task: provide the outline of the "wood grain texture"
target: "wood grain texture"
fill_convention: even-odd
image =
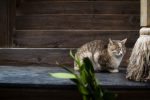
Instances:
[[[10,47],[12,43],[12,36],[11,36],[14,30],[13,31],[14,27],[14,23],[15,11],[15,0],[0,0],[0,47]]]
[[[39,88],[41,89],[35,88],[25,88],[27,89],[23,88],[0,88],[0,98],[3,100],[75,100],[79,99],[77,100],[82,100],[81,97],[82,96],[78,93],[77,89],[45,89]]]
[[[32,48],[21,48],[7,49],[3,48],[5,49],[0,49],[0,64],[3,65],[23,65],[21,66],[34,64],[41,65],[47,65],[51,67],[59,66],[57,64],[56,66],[56,61],[61,62],[59,63],[64,64],[68,67],[73,67],[73,61],[69,55],[69,51],[72,50],[76,51],[74,50],[76,49],[70,49],[72,48],[68,49],[66,48],[58,49],[50,48],[52,49],[44,48],[36,48],[38,49]],[[127,66],[129,55],[130,57],[131,49],[128,49],[126,54],[120,66],[125,67]]]
[[[53,89],[45,89],[44,87],[42,88],[0,88],[0,98],[3,100],[82,100],[82,97],[81,96],[76,89],[60,89],[62,88],[58,89],[59,88]],[[150,96],[149,97],[150,92],[148,91],[140,90],[136,90],[132,91],[127,89],[126,90],[122,90],[112,91],[113,92],[117,94],[118,94],[117,100],[149,100]]]
[[[15,23],[16,15],[16,0],[9,0],[8,9],[9,10],[8,13],[8,18],[9,16],[8,21],[9,25],[7,26],[8,28],[8,44],[9,42],[8,47],[12,47],[13,41],[13,35],[16,29],[15,26],[16,21]]]
[[[110,38],[115,39],[121,40],[125,38],[129,39],[127,41],[127,42],[126,46],[129,48],[133,47],[133,46],[139,35],[138,31],[121,31],[121,30],[116,31],[110,30],[111,31],[103,30],[104,31],[100,30],[40,30],[42,31],[36,30],[17,30],[14,36],[14,40],[13,42],[14,47],[32,47],[36,48],[40,47],[55,48],[75,48],[79,47],[85,43],[94,40],[98,40],[100,39],[106,41]]]
[[[16,29],[19,30],[34,30],[38,29],[39,30],[44,30],[61,29],[91,29],[108,30],[138,30],[140,26],[139,16],[137,15],[98,15],[77,15],[57,15],[53,14],[55,15],[47,15],[29,16],[17,16],[16,19]]]
[[[44,1],[67,1],[65,2],[72,1],[76,1],[74,2],[79,1],[132,1],[130,0],[41,0]],[[22,0],[25,1],[31,2],[30,1],[32,2],[35,1],[33,2],[38,1],[42,1],[40,0]],[[138,0],[131,0],[134,1],[140,1]]]
[[[127,37],[129,41],[128,40],[127,46],[132,47],[138,37],[138,32],[136,31],[140,29],[140,0],[83,0],[21,0],[17,0],[16,25],[16,30],[13,36],[13,47],[27,47],[36,48],[40,47],[47,48],[47,47],[54,48],[72,48],[78,47],[84,43],[96,39],[102,39],[106,40],[111,37],[115,39],[121,39]]]
[[[64,1],[45,1],[41,0],[43,1],[27,1],[23,3],[18,6],[17,15],[22,15],[33,14],[31,15],[38,14],[139,14],[140,12],[140,4],[139,0],[137,1],[103,1],[69,1],[67,2],[63,0]]]
[[[0,11],[0,47],[7,47],[8,41],[8,0],[0,0],[0,8],[1,6]]]

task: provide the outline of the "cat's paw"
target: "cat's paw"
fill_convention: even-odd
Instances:
[[[112,69],[114,70],[109,70],[109,72],[114,73],[116,73],[120,71],[117,69]]]

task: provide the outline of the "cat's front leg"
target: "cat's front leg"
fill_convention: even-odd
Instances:
[[[101,71],[101,67],[99,63],[94,63],[93,66],[95,71]]]

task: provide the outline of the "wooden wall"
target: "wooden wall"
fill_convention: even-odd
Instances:
[[[48,64],[54,66],[56,61],[59,61],[68,64],[72,64],[73,62],[68,55],[70,48],[76,48],[87,42],[92,40],[99,39],[108,40],[108,38],[117,39],[121,39],[128,38],[127,44],[128,51],[123,60],[121,66],[127,66],[128,59],[130,55],[133,46],[139,35],[140,24],[140,0],[0,0],[0,47],[13,47],[14,49],[4,48],[6,49],[0,49],[0,64],[12,64],[12,63],[24,65],[25,64]],[[23,49],[17,49],[19,48],[25,48]],[[67,49],[61,49],[65,47]],[[51,49],[56,48],[58,49]]]
[[[139,16],[140,8],[140,4],[139,0],[17,0],[16,24],[16,30],[13,36],[13,41],[14,47],[35,47],[35,48],[39,47],[62,48],[75,48],[81,46],[82,44],[95,39],[102,39],[106,40],[111,37],[113,39],[119,39],[128,38],[128,42],[127,46],[132,47],[138,37],[138,33],[140,26]]]

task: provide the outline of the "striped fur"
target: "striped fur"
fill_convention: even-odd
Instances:
[[[95,40],[87,43],[80,47],[77,51],[75,55],[76,58],[80,59],[81,62],[81,64],[84,57],[88,57],[91,61],[93,65],[95,70],[98,71],[103,71],[103,70],[111,72],[118,72],[118,68],[123,57],[126,51],[125,43],[127,39],[121,40],[123,41],[118,40],[114,40],[108,39],[110,40],[106,42],[101,40]],[[74,68],[75,70],[79,70],[79,68],[75,62],[74,64]]]

